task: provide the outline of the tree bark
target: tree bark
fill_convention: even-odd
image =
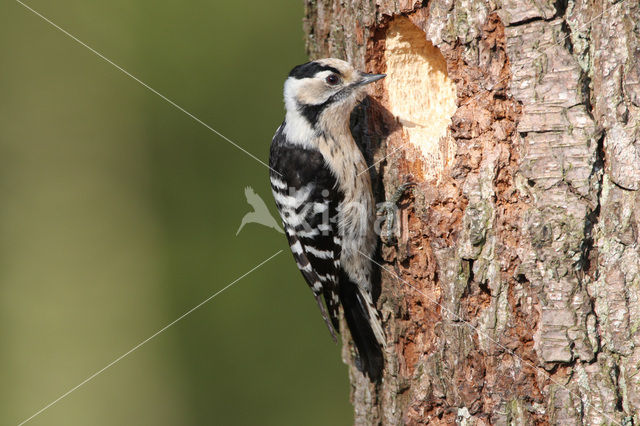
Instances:
[[[386,366],[382,383],[372,384],[356,367],[348,332],[344,339],[343,358],[349,367],[356,424],[640,424],[640,7],[637,0],[431,0],[306,0],[305,32],[311,58],[331,56],[347,60],[361,69],[389,75],[353,117],[353,130],[371,164],[380,199],[410,178],[419,184],[402,205],[398,246],[382,248],[379,306],[387,333]]]

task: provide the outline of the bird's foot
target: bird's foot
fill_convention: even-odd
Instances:
[[[397,206],[398,201],[402,198],[408,188],[417,185],[413,182],[406,182],[398,187],[392,197],[388,200],[379,204],[377,210],[377,214],[381,216],[385,215],[384,225],[381,231],[381,239],[384,244],[389,245],[395,245],[397,242],[397,237],[394,231],[395,230]]]

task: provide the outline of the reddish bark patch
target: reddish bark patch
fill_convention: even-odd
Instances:
[[[510,320],[491,354],[476,349],[458,357],[452,380],[455,391],[445,395],[430,393],[426,399],[410,401],[405,417],[406,424],[452,424],[457,416],[454,407],[466,406],[471,414],[490,422],[490,413],[501,409],[501,403],[515,399],[530,402],[542,402],[542,396],[537,384],[537,360],[533,345],[533,334],[538,320],[535,296],[529,285],[518,273],[521,217],[528,203],[516,189],[514,180],[519,166],[518,138],[516,127],[521,111],[520,105],[508,96],[507,89],[510,79],[510,66],[505,49],[504,28],[497,15],[493,13],[485,24],[479,41],[481,51],[490,52],[489,61],[481,66],[471,66],[463,60],[463,46],[442,46],[441,51],[447,63],[448,76],[456,83],[459,108],[453,116],[451,130],[457,148],[453,164],[438,181],[420,184],[417,192],[419,199],[408,208],[408,239],[396,248],[384,248],[383,256],[395,269],[399,276],[419,290],[409,288],[393,276],[386,277],[385,283],[396,283],[383,289],[383,297],[400,302],[394,314],[394,327],[398,337],[398,351],[404,377],[411,377],[417,364],[443,345],[436,326],[442,321],[441,310],[433,302],[441,302],[442,290],[437,271],[434,251],[456,246],[462,226],[462,220],[468,201],[461,191],[466,178],[479,170],[486,152],[495,157],[495,173],[493,182],[495,218],[491,226],[499,243],[495,256],[507,292]],[[491,304],[492,294],[483,282],[476,282],[471,272],[467,288],[461,299],[459,313],[463,320],[475,326],[479,317]],[[412,175],[420,182],[422,166],[419,153],[410,147],[401,149],[386,160],[394,172],[391,182],[395,185]],[[369,71],[384,72],[384,39],[385,23],[374,30],[367,46],[367,64]],[[387,139],[387,154],[406,145],[406,136],[395,122],[396,129]],[[422,8],[420,14],[410,15],[414,23],[424,25],[426,16]],[[380,89],[373,95],[382,106],[387,101],[385,93]],[[533,423],[543,423],[546,419],[533,415]],[[477,336],[474,331],[473,336],[477,348]]]

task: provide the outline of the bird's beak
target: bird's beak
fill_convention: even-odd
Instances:
[[[386,74],[379,74],[361,73],[361,80],[356,84],[359,86],[366,85],[374,82],[386,77]]]

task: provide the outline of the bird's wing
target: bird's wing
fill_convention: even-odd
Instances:
[[[271,173],[271,182],[275,200],[283,222],[285,232],[297,265],[318,301],[325,321],[331,332],[332,326],[339,330],[339,298],[337,289],[340,263],[340,241],[336,223],[338,201],[335,187],[335,179],[326,167],[320,154],[292,146],[286,156],[288,167],[279,167],[275,169],[282,174]],[[328,314],[323,310],[320,296],[324,296]]]

